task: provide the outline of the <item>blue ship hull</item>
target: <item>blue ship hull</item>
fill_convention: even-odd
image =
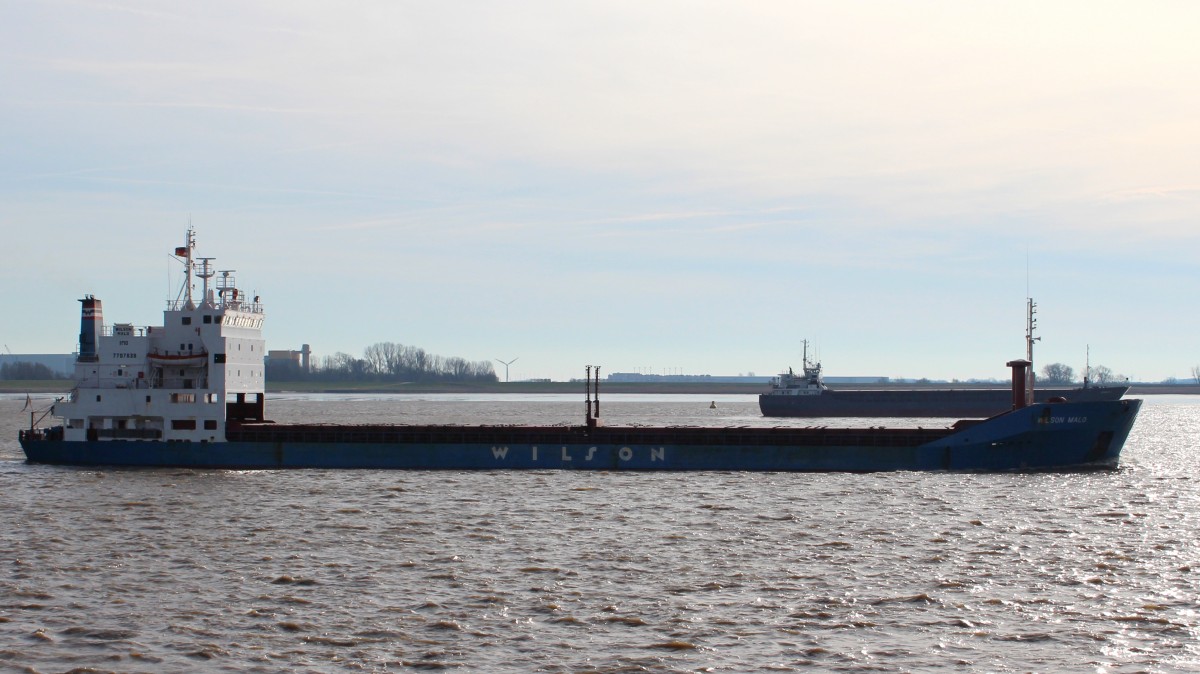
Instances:
[[[1139,410],[1140,399],[1108,402],[1038,404],[978,422],[960,422],[950,429],[799,429],[777,428],[746,429],[606,427],[370,426],[319,427],[271,425],[232,433],[247,438],[215,443],[118,440],[71,442],[53,439],[55,433],[22,433],[21,444],[29,462],[85,466],[179,467],[233,469],[324,468],[331,469],[450,469],[461,470],[572,469],[664,471],[865,471],[922,470],[983,471],[1114,468]]]

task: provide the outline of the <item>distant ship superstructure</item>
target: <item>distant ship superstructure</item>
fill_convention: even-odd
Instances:
[[[66,398],[57,402],[52,414],[63,419],[63,436],[66,441],[141,439],[223,442],[227,422],[263,420],[265,380],[264,375],[265,342],[262,336],[264,312],[258,297],[250,298],[237,287],[233,271],[213,271],[212,258],[195,257],[195,232],[189,229],[184,246],[174,249],[174,256],[183,264],[185,281],[176,300],[169,301],[160,326],[136,327],[130,323],[104,324],[101,300],[90,295],[83,297],[78,357],[75,366],[75,385]],[[202,282],[197,300],[193,284]]]

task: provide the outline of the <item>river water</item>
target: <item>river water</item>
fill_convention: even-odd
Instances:
[[[100,470],[26,465],[15,438],[28,419],[24,396],[0,396],[0,669],[21,672],[254,672],[311,671],[670,672],[917,671],[1178,672],[1200,670],[1200,396],[1150,396],[1114,472],[1023,474],[884,473],[864,474],[705,473]],[[269,416],[279,421],[378,422],[579,423],[584,402],[573,396],[284,396],[268,401]],[[629,396],[605,396],[602,412],[608,424],[770,425],[814,422],[761,419],[753,396]]]

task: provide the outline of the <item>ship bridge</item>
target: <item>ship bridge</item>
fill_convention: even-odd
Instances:
[[[176,248],[173,255],[184,264],[185,279],[177,298],[167,302],[162,325],[136,327],[128,323],[103,326],[100,299],[85,297],[80,336],[80,354],[76,362],[74,391],[56,407],[56,416],[63,416],[66,439],[158,439],[214,442],[224,440],[226,421],[262,420],[264,416],[266,347],[261,333],[266,312],[259,298],[238,288],[234,271],[214,271],[211,258],[194,258],[195,234],[189,228],[186,246]],[[194,295],[193,281],[202,281],[199,296]]]

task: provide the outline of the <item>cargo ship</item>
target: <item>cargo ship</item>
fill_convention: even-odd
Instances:
[[[1140,407],[1141,400],[1024,403],[1026,360],[1012,361],[1013,383],[1011,410],[985,420],[961,420],[943,427],[900,428],[607,426],[600,419],[599,368],[586,370],[584,418],[576,425],[275,424],[266,419],[263,324],[265,313],[259,297],[248,298],[238,287],[232,272],[213,270],[212,259],[195,257],[195,234],[189,228],[185,245],[173,251],[186,273],[179,297],[168,302],[160,326],[136,327],[129,323],[104,324],[100,298],[84,296],[74,387],[45,412],[31,414],[29,428],[19,431],[19,442],[29,462],[81,466],[181,467],[223,469],[333,468],[382,469],[570,469],[668,471],[859,471],[926,470],[985,471],[1114,468]],[[193,297],[196,279],[202,283],[199,297]],[[62,420],[58,425],[41,426],[45,419]]]
[[[821,364],[810,362],[804,341],[803,371],[799,375],[791,369],[773,378],[770,391],[758,395],[761,415],[769,417],[899,417],[986,418],[1011,409],[1010,389],[997,387],[965,388],[912,388],[908,389],[832,388],[823,381]],[[1033,392],[1029,402],[1066,401],[1079,402],[1117,401],[1130,389],[1128,385],[1092,385],[1086,378],[1083,387],[1034,388],[1031,373],[1026,390]],[[1027,359],[1032,371],[1032,332],[1027,334]]]

